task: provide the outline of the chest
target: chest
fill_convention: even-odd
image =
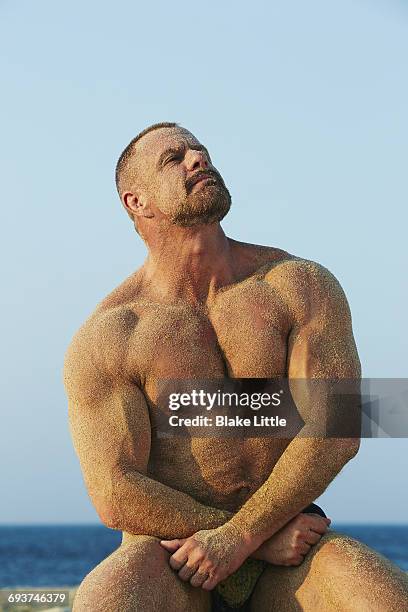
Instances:
[[[251,283],[246,285],[227,290],[218,295],[213,304],[205,310],[198,310],[186,304],[167,305],[151,304],[139,309],[137,326],[129,342],[129,366],[138,370],[145,382],[160,378],[207,378],[228,376],[235,377],[270,377],[285,374],[288,326],[285,306],[277,294],[265,283]]]

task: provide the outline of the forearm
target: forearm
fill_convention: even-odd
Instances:
[[[319,496],[356,452],[359,444],[355,441],[334,439],[308,438],[296,438],[290,443],[267,480],[229,521],[252,538],[259,545],[271,536]]]
[[[203,505],[187,494],[151,479],[135,471],[128,471],[117,479],[114,485],[111,504],[112,512],[109,526],[130,533],[156,536],[163,539],[184,538],[188,537],[200,530],[212,529],[223,525],[233,514],[216,508]]]

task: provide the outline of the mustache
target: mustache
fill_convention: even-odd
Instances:
[[[204,178],[212,178],[221,185],[224,186],[223,180],[220,174],[215,170],[207,170],[205,171],[198,171],[192,176],[187,179],[185,183],[185,186],[187,193],[190,193],[194,186],[197,182]]]

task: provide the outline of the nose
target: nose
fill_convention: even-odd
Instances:
[[[197,150],[189,149],[185,156],[185,163],[188,171],[195,171],[204,170],[208,168],[209,164],[205,154],[203,151]]]

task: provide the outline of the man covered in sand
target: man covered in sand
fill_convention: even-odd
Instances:
[[[292,439],[227,437],[158,437],[157,432],[157,382],[162,379],[270,378],[307,379],[360,378],[360,367],[346,298],[337,280],[322,265],[293,256],[283,250],[238,242],[227,237],[219,224],[230,208],[231,197],[206,148],[188,130],[166,122],[146,129],[129,144],[118,161],[116,176],[121,201],[148,249],[146,263],[101,302],[74,338],[67,353],[65,371],[72,434],[89,494],[104,525],[124,531],[122,545],[87,576],[77,591],[74,612],[169,612],[223,610],[286,611],[323,611],[336,610],[382,612],[408,610],[408,582],[400,570],[362,544],[327,529],[330,522],[312,503],[358,451],[358,439],[296,436]],[[296,406],[303,417],[309,409],[307,402]]]

